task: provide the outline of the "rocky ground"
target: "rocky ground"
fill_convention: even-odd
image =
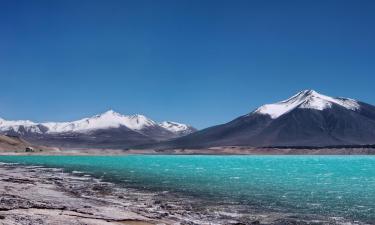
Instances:
[[[241,209],[237,206],[230,207],[230,202],[225,206],[221,206],[216,203],[165,192],[154,192],[125,188],[111,183],[103,182],[90,176],[80,173],[71,174],[65,173],[60,169],[25,166],[6,164],[0,164],[0,224],[9,225],[15,224],[19,225],[50,224],[56,225],[65,224],[89,225],[108,224],[148,225],[157,224],[205,225],[226,224],[238,225],[263,224],[359,224],[353,221],[349,222],[339,218],[323,218],[305,215],[302,217],[297,215],[273,212],[266,213],[247,207]]]

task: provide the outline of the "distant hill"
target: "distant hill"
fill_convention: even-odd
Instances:
[[[25,150],[27,146],[28,147],[32,146],[32,144],[28,143],[28,142],[17,137],[13,137],[2,135],[0,135],[0,151],[9,150]]]

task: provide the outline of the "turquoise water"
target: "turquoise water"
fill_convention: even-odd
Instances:
[[[357,156],[120,156],[87,156],[0,156],[0,162],[7,162],[63,168],[67,171],[80,171],[129,187],[151,190],[166,191],[181,193],[194,197],[205,198],[216,201],[220,204],[233,203],[255,207],[261,210],[271,210],[303,214],[308,213],[330,216],[341,217],[373,223],[375,219],[375,157]]]

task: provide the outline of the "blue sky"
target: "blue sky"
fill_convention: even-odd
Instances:
[[[141,113],[157,121],[170,120],[188,123],[201,128],[225,122],[251,111],[260,105],[284,99],[302,89],[314,89],[326,95],[352,97],[375,105],[375,1],[349,1],[341,0],[303,1],[179,0],[138,0],[130,1],[96,0],[29,1],[9,0],[0,2],[0,117],[7,119],[29,119],[37,121],[58,121],[71,120],[103,112],[110,108],[125,114]]]

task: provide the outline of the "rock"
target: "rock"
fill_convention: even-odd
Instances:
[[[34,148],[30,147],[26,147],[25,150],[25,152],[34,152]]]
[[[245,222],[237,222],[233,224],[233,223],[230,225],[260,225],[260,221],[255,220],[257,221]]]
[[[185,221],[180,224],[182,225],[198,225],[196,223],[189,221]]]

